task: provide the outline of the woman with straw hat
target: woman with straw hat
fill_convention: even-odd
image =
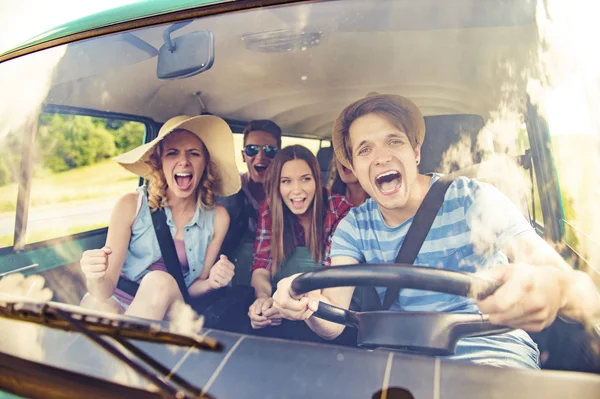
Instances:
[[[82,301],[81,306],[152,319],[163,319],[173,302],[184,299],[175,278],[168,273],[155,232],[151,214],[157,211],[164,211],[169,229],[173,238],[184,281],[190,296],[200,296],[228,285],[234,275],[234,265],[223,255],[218,258],[221,245],[229,226],[229,216],[225,208],[215,204],[214,195],[228,196],[240,191],[241,182],[234,158],[233,134],[225,121],[213,115],[191,116],[178,116],[170,119],[161,128],[157,138],[115,158],[117,162],[130,171],[148,180],[150,184],[122,197],[115,206],[109,223],[106,243],[103,249],[84,251],[80,264],[86,278],[88,291]],[[119,278],[129,285],[136,283],[136,291],[125,292]]]

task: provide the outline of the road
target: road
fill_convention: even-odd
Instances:
[[[80,225],[91,225],[101,223],[108,223],[111,211],[117,199],[104,199],[106,198],[83,201],[76,201],[64,204],[35,208],[30,211],[27,226],[28,233],[55,228],[61,230]],[[7,213],[0,216],[0,236],[12,234],[14,231],[14,213]]]

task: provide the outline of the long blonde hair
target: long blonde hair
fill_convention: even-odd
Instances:
[[[167,200],[166,191],[168,187],[165,176],[162,169],[163,141],[161,140],[154,148],[149,160],[147,163],[151,168],[152,172],[148,178],[149,182],[148,191],[148,200],[149,206],[152,212],[165,207]],[[203,142],[203,153],[207,160],[205,169],[198,185],[196,193],[198,205],[201,209],[211,209],[215,207],[214,192],[214,188],[219,179],[216,165],[210,159],[210,155]],[[188,131],[179,128],[177,131]]]
[[[265,189],[272,220],[272,242],[271,246],[272,266],[271,274],[275,275],[281,265],[291,254],[296,246],[294,241],[293,224],[296,217],[283,202],[280,191],[281,172],[284,164],[291,160],[300,159],[305,161],[311,170],[315,182],[316,188],[313,201],[308,210],[311,214],[310,235],[306,238],[306,242],[315,263],[320,263],[322,259],[322,253],[324,232],[325,210],[323,195],[321,184],[320,170],[317,159],[311,151],[302,145],[292,145],[278,151],[269,168],[265,181]]]

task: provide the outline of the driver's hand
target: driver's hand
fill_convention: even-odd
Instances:
[[[296,274],[278,281],[276,292],[273,294],[274,306],[279,312],[283,318],[291,320],[306,320],[310,318],[313,313],[317,311],[321,295],[321,290],[313,291],[305,294],[299,295],[293,292],[291,288],[291,282],[301,274]]]
[[[495,279],[500,281],[504,284],[492,295],[477,302],[480,311],[488,315],[490,323],[523,329],[532,332],[541,331],[552,323],[565,303],[565,284],[564,271],[552,267],[534,266],[522,264],[511,264],[509,265],[500,265],[488,270],[477,273],[479,277]]]
[[[258,329],[270,326],[277,326],[281,324],[282,318],[278,310],[273,307],[274,299],[270,297],[268,298],[259,298],[249,307],[248,315],[253,329]]]

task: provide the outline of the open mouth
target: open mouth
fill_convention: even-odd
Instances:
[[[401,174],[397,171],[392,171],[383,172],[377,176],[375,180],[377,188],[384,194],[390,194],[395,192],[401,187],[402,179]]]
[[[303,198],[292,198],[291,200],[292,206],[293,204],[294,209],[303,209],[304,206],[306,201],[306,197],[301,197]]]
[[[350,169],[349,169],[344,166],[342,166],[342,173],[345,175],[350,175],[352,173]]]
[[[192,174],[190,173],[176,173],[174,177],[177,185],[180,189],[185,190],[189,189],[192,183]]]
[[[257,173],[258,173],[261,175],[263,175],[265,173],[268,166],[267,164],[260,163],[253,166]]]

